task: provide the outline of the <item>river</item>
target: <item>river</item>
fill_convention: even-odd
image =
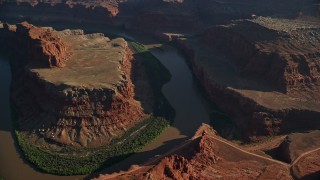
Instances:
[[[201,94],[192,75],[191,71],[186,64],[185,57],[175,48],[167,45],[163,46],[150,41],[146,41],[143,39],[135,38],[139,41],[146,45],[154,56],[158,58],[165,67],[170,71],[172,78],[168,83],[164,85],[162,90],[165,96],[176,111],[176,116],[173,125],[169,128],[150,144],[145,147],[138,153],[131,156],[125,160],[118,163],[98,173],[110,173],[122,170],[126,170],[133,164],[140,164],[155,156],[166,152],[190,138],[201,124],[209,122],[209,106]],[[10,179],[18,180],[23,179],[44,179],[48,180],[53,179],[77,179],[84,178],[84,176],[57,176],[43,173],[34,169],[22,159],[17,151],[12,134],[12,130],[10,108],[10,78],[11,80],[10,67],[8,61],[1,57],[0,64],[0,92],[1,105],[0,114],[0,161],[1,163],[0,174],[5,180]]]
[[[0,177],[6,180],[24,180],[28,179],[37,180],[57,180],[55,179],[64,180],[68,180],[81,179],[85,176],[59,176],[43,173],[36,170],[22,158],[19,153],[15,143],[12,124],[11,120],[10,97],[10,92],[11,74],[9,62],[6,58],[0,56],[0,119]]]
[[[163,86],[162,91],[164,95],[175,110],[176,114],[173,125],[164,132],[155,140],[150,144],[145,147],[138,153],[131,156],[125,160],[114,165],[98,173],[110,173],[117,172],[120,170],[126,170],[133,164],[141,164],[154,156],[162,154],[170,150],[179,145],[183,142],[191,138],[202,123],[209,123],[210,120],[209,115],[211,111],[209,104],[202,94],[194,78],[190,69],[187,65],[185,57],[179,50],[172,46],[159,44],[157,40],[142,37],[138,35],[130,36],[124,33],[118,33],[118,35],[140,42],[149,48],[150,52],[169,70],[172,76],[171,80]]]

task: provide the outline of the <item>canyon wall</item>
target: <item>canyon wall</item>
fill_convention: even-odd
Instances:
[[[19,128],[31,136],[35,136],[35,139],[44,139],[49,142],[53,142],[70,145],[79,146],[99,146],[107,144],[114,138],[118,137],[140,120],[144,116],[139,103],[134,100],[134,86],[131,81],[131,62],[133,59],[132,54],[125,41],[123,40],[112,41],[100,34],[84,35],[82,31],[67,31],[62,33],[47,29],[42,29],[26,23],[17,24],[16,30],[7,26],[1,29],[1,34],[5,36],[7,47],[10,51],[12,56],[11,61],[13,74],[12,93],[12,101],[19,115]],[[73,65],[80,61],[77,56],[79,44],[73,44],[72,39],[88,39],[93,42],[85,53],[93,52],[95,47],[99,50],[110,45],[110,48],[115,48],[110,55],[118,57],[118,64],[109,64],[118,69],[115,74],[109,73],[110,76],[116,76],[116,83],[107,87],[105,86],[95,86],[100,83],[99,78],[89,80],[93,82],[97,81],[95,85],[80,85],[86,81],[79,82],[75,81],[70,83],[64,80],[64,77],[71,81],[73,77],[69,74],[66,78],[65,72],[70,71],[80,71],[74,76],[92,76],[83,71],[82,66]],[[95,68],[94,60],[84,59],[81,63],[87,63],[83,66]],[[43,67],[33,62],[44,62],[49,66]],[[69,58],[64,65],[65,54]],[[51,64],[53,58],[59,63]],[[96,37],[98,42],[103,44],[94,44]],[[108,66],[106,66],[104,71],[108,74]],[[108,58],[102,58],[101,61],[108,61]],[[51,76],[45,76],[51,73],[56,73]],[[99,67],[104,65],[96,62]],[[69,42],[65,40],[71,38]]]
[[[112,18],[118,14],[118,4],[107,1],[63,1],[51,1],[47,2],[29,1],[6,1],[0,4],[0,17],[4,18],[8,21],[16,21],[20,22],[23,21],[34,22],[55,23],[59,22],[78,23],[93,23],[108,24],[112,23]]]
[[[229,57],[230,63],[244,80],[255,77],[257,81],[262,81],[272,85],[266,89],[253,87],[245,85],[234,91],[235,85],[228,89],[226,85],[212,79],[212,73],[199,64],[196,59],[202,59],[194,53],[195,45],[185,50],[191,55],[193,71],[212,99],[230,114],[247,135],[251,137],[258,135],[269,135],[288,132],[304,124],[308,130],[320,122],[315,119],[319,112],[319,96],[316,92],[319,88],[319,27],[317,27],[317,18],[306,26],[298,20],[294,22],[289,19],[284,21],[276,18],[259,18],[259,15],[266,16],[292,18],[302,17],[306,15],[315,17],[319,15],[315,0],[287,2],[270,1],[267,5],[264,1],[251,2],[230,0],[222,1],[185,1],[181,2],[156,0],[151,1],[147,0],[131,1],[117,1],[108,5],[118,8],[113,12],[102,7],[101,2],[107,3],[112,1],[68,1],[45,3],[36,3],[32,6],[29,0],[17,4],[13,2],[4,2],[0,7],[0,17],[6,18],[25,19],[42,22],[61,22],[111,24],[116,23],[128,25],[129,28],[170,40],[164,33],[172,32],[187,38],[199,40],[201,44],[209,49],[219,50]],[[261,101],[269,101],[275,99],[272,92],[280,93],[281,100],[276,101],[265,106]],[[253,98],[243,94],[243,90],[254,91],[257,97]],[[271,106],[287,102],[291,105],[273,108]],[[252,20],[235,21],[229,24],[232,19],[248,18]],[[261,99],[258,94],[269,94]],[[225,23],[230,25],[215,25]],[[300,120],[305,118],[305,124]],[[283,30],[279,24],[283,24]],[[207,28],[213,24],[216,26]]]
[[[252,26],[250,22],[237,29],[232,26],[220,26],[209,29],[199,36],[194,38],[181,38],[176,40],[176,44],[185,52],[189,60],[194,74],[200,82],[211,99],[224,111],[232,118],[239,128],[244,139],[257,140],[264,136],[291,133],[289,132],[300,131],[315,129],[320,126],[320,122],[318,118],[320,115],[320,108],[318,92],[319,84],[317,64],[319,63],[319,57],[315,47],[318,42],[317,36],[312,36],[318,33],[318,28],[304,29],[299,30],[302,35],[298,41],[303,43],[300,46],[295,40],[299,37],[292,37],[281,31],[270,30],[257,25]],[[288,71],[292,67],[293,61],[298,68],[289,75]],[[301,66],[310,72],[309,74],[303,73]],[[300,57],[300,61],[295,61],[292,57]],[[258,38],[265,38],[259,40],[263,43],[252,43],[258,42]],[[249,34],[245,37],[242,32]],[[276,38],[277,42],[270,42]],[[302,41],[302,37],[308,40]],[[306,38],[306,33],[310,36]],[[292,84],[290,81],[297,82]]]
[[[233,0],[214,1],[206,0],[195,1],[191,0],[184,1],[180,0],[98,0],[94,1],[82,0],[50,0],[52,1],[24,0],[10,1],[2,0],[0,3],[0,19],[8,21],[22,21],[26,20],[33,23],[46,22],[54,23],[61,22],[70,22],[78,24],[97,23],[101,25],[105,24],[129,27],[134,29],[155,31],[160,32],[196,32],[205,28],[209,25],[216,24],[224,24],[236,19],[250,18],[253,16],[269,16],[283,18],[294,18],[302,16],[315,16],[319,17],[319,7],[316,0],[296,1],[269,1],[267,4],[262,0],[251,2],[244,0],[239,1]]]
[[[250,76],[254,74],[260,78],[263,78],[274,83],[280,91],[289,92],[293,89],[304,89],[320,83],[320,55],[318,45],[320,42],[318,38],[320,32],[320,28],[317,26],[307,29],[298,29],[289,31],[281,30],[275,30],[250,21],[244,21],[237,24],[229,26],[219,26],[206,30],[201,40],[208,45],[217,48],[221,51],[224,51],[230,55],[233,62],[242,74]]]

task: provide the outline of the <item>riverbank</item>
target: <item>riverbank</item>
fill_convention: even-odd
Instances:
[[[121,170],[128,170],[133,164],[142,164],[157,156],[165,153],[180,145],[193,136],[194,133],[202,123],[209,123],[210,119],[209,115],[212,110],[207,100],[202,95],[197,83],[193,77],[191,71],[186,63],[185,56],[177,49],[172,46],[159,43],[159,41],[155,39],[143,37],[130,33],[130,37],[144,44],[154,56],[158,58],[163,65],[171,72],[172,76],[170,82],[164,85],[162,89],[165,96],[176,111],[176,116],[171,127],[167,129],[164,133],[159,136],[156,141],[150,144],[138,153],[121,162],[103,170],[98,172],[88,178],[96,177],[100,174],[118,172]],[[128,33],[123,32],[122,36],[127,37]]]
[[[25,158],[38,168],[47,173],[61,175],[69,175],[88,174],[100,169],[105,168],[128,157],[136,152],[149,143],[158,136],[170,125],[165,119],[157,118],[149,118],[136,125],[130,129],[122,136],[118,139],[113,141],[110,146],[92,149],[86,149],[84,148],[80,150],[66,147],[58,152],[51,151],[33,145],[28,143],[25,136],[16,130],[15,133],[17,140]]]
[[[0,169],[0,174],[3,179],[15,179],[19,180],[26,179],[26,177],[34,179],[39,179],[56,180],[54,179],[69,180],[81,179],[85,176],[59,176],[43,173],[36,169],[26,161],[20,154],[21,153],[15,140],[15,135],[13,131],[13,124],[11,120],[10,92],[11,74],[9,59],[5,59],[2,55],[0,58],[0,67],[1,69],[0,73],[2,78],[0,80],[1,87],[0,92],[1,98],[0,105],[1,103],[0,116],[0,135],[1,139],[0,144],[0,160],[2,165],[4,165]]]

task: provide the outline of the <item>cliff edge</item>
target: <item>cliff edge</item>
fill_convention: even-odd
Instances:
[[[182,38],[177,39],[178,44],[184,49],[190,60],[194,74],[199,80],[210,97],[216,103],[231,117],[241,130],[243,137],[256,140],[263,136],[300,132],[317,128],[320,124],[319,118],[320,110],[319,82],[320,62],[319,46],[320,42],[319,37],[320,24],[316,21],[310,21],[294,20],[260,17],[248,20],[238,20],[226,25],[213,26],[196,37]]]
[[[6,34],[8,45],[15,54],[11,63],[13,71],[12,97],[13,103],[20,115],[19,126],[28,138],[27,139],[42,146],[46,146],[46,142],[53,142],[75,146],[99,146],[108,144],[112,139],[120,136],[129,128],[136,124],[144,115],[140,103],[134,99],[134,86],[131,80],[131,75],[133,56],[125,40],[121,38],[111,40],[102,34],[84,34],[82,30],[72,30],[56,31],[49,28],[40,28],[24,22],[15,26],[5,25],[1,31]]]

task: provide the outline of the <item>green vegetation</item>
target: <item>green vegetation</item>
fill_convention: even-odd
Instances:
[[[123,135],[117,139],[115,139],[106,147],[96,148],[92,149],[88,148],[83,148],[79,149],[71,147],[64,147],[58,151],[51,150],[39,147],[28,142],[27,140],[26,134],[17,129],[18,125],[17,120],[19,118],[17,113],[13,111],[13,123],[16,128],[15,132],[18,143],[23,153],[25,158],[41,170],[48,173],[63,175],[87,174],[108,166],[116,162],[120,161],[137,152],[143,147],[154,140],[158,136],[170,125],[168,118],[171,122],[175,116],[175,112],[161,92],[162,85],[170,80],[171,76],[167,69],[149,52],[141,44],[130,42],[131,47],[133,47],[138,59],[142,61],[149,79],[155,97],[154,110],[154,115],[142,121],[131,128]]]
[[[24,153],[25,158],[27,159],[42,170],[49,173],[63,175],[87,174],[107,166],[124,159],[130,155],[135,153],[158,136],[160,135],[163,130],[170,126],[169,125],[168,121],[162,118],[156,118],[152,117],[143,121],[128,131],[120,138],[114,141],[111,146],[95,149],[83,149],[90,155],[73,155],[74,151],[67,148],[63,150],[64,153],[55,152],[32,145],[25,140],[23,133],[15,131],[17,139],[21,149]],[[138,133],[132,133],[136,131],[141,131]]]
[[[153,92],[155,100],[153,107],[154,111],[154,115],[157,116],[163,117],[171,121],[173,121],[174,115],[175,117],[175,112],[167,100],[164,96],[161,91],[162,85],[171,80],[171,75],[169,71],[162,65],[160,61],[149,52],[147,48],[145,48],[142,44],[135,42],[130,41],[129,44],[130,48],[134,51],[134,55],[137,60],[142,62],[145,68],[147,76],[151,85]]]

